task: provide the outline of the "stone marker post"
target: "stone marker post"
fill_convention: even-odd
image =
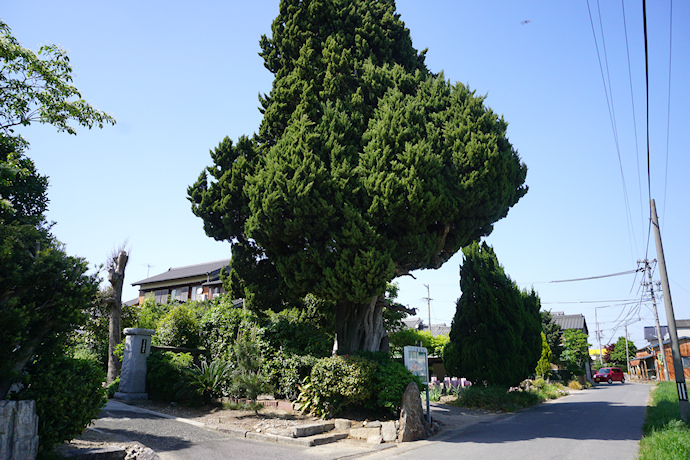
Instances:
[[[126,337],[125,342],[125,348],[119,387],[119,391],[114,394],[115,399],[130,400],[144,400],[148,399],[148,395],[145,391],[146,387],[146,379],[147,365],[146,358],[149,356],[151,347],[151,337],[155,332],[154,330],[137,328],[127,328],[123,331]]]

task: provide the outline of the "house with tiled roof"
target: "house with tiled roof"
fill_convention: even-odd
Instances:
[[[562,331],[570,329],[573,330],[579,330],[588,336],[589,334],[588,329],[584,315],[580,314],[575,314],[567,315],[562,312],[555,312],[551,312],[552,322],[560,326]],[[590,382],[592,375],[591,366],[588,358],[585,363],[585,376]]]
[[[170,300],[184,302],[191,300],[209,300],[218,295],[225,292],[219,275],[222,269],[229,266],[230,259],[223,259],[218,261],[180,267],[171,268],[164,272],[131,284],[139,287],[139,293],[138,304],[142,304],[145,298],[153,297],[157,303],[166,303]]]
[[[559,325],[562,330],[573,329],[582,331],[585,335],[589,335],[589,334],[585,318],[582,314],[575,314],[567,315],[562,312],[551,312],[552,318],[552,322]]]

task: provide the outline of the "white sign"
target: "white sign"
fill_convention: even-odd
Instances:
[[[423,347],[406,346],[404,349],[404,364],[413,374],[419,376],[425,384],[429,381],[428,374],[428,356],[427,349]]]

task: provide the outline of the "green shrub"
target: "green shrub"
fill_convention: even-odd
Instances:
[[[583,388],[583,387],[577,380],[573,380],[568,383],[568,388],[574,390],[582,390]]]
[[[219,298],[215,298],[211,301],[200,322],[200,331],[202,340],[202,344],[209,352],[211,359],[218,359],[227,360],[230,358],[232,346],[236,340],[240,330],[251,327],[257,323],[256,316],[254,313],[237,308],[234,308],[228,296],[220,296]]]
[[[182,395],[178,395],[179,390],[187,385],[188,380],[186,372],[193,367],[193,360],[191,354],[187,353],[162,352],[153,350],[147,359],[147,373],[146,382],[147,392],[150,398],[154,400],[169,401],[178,401]]]
[[[205,402],[208,402],[215,398],[226,396],[232,371],[230,363],[218,360],[214,360],[210,364],[202,360],[200,366],[192,365],[192,368],[184,368],[185,376],[184,382],[178,384],[181,388],[176,395],[179,399],[186,399],[193,400],[200,399]]]
[[[108,385],[106,387],[106,395],[108,399],[110,399],[114,397],[115,393],[119,391],[119,387],[120,379],[119,377],[112,382]]]
[[[158,327],[155,334],[152,339],[153,343],[157,345],[192,348],[198,348],[201,344],[200,327],[201,325],[199,312],[193,305],[187,304],[178,304],[162,317],[158,323]]]
[[[158,304],[153,297],[145,298],[143,303],[139,308],[136,316],[135,327],[140,328],[156,330],[159,322],[168,312],[172,306],[171,304]]]
[[[28,366],[23,389],[16,395],[16,399],[27,400],[36,400],[37,413],[39,418],[39,452],[45,453],[52,451],[53,446],[64,441],[70,440],[80,435],[92,420],[96,418],[106,402],[105,391],[102,384],[106,376],[94,361],[72,358],[62,355],[43,356]]]
[[[382,409],[395,413],[399,412],[403,394],[410,382],[415,381],[420,389],[423,387],[421,381],[417,378],[402,364],[389,359],[386,363],[379,364],[379,368],[375,375],[376,387],[376,405],[375,410]]]
[[[333,335],[324,326],[307,315],[305,311],[297,308],[290,308],[277,313],[268,311],[266,320],[264,321],[265,337],[270,347],[276,350],[280,349],[291,354],[310,355],[318,357],[326,357],[331,354],[333,342]]]
[[[481,385],[474,385],[463,390],[456,401],[456,405],[464,407],[490,410],[495,411],[506,411],[510,412],[535,405],[541,402],[541,398],[537,393],[529,391],[509,391],[506,387],[489,385],[485,387]]]
[[[313,367],[317,360],[315,356],[292,354],[279,350],[271,358],[264,361],[262,365],[262,369],[269,383],[274,389],[276,398],[284,398],[293,401],[299,396],[299,387],[310,374]]]
[[[351,356],[335,356],[319,359],[313,367],[310,375],[302,386],[298,401],[298,410],[326,418],[337,414],[347,406],[363,406],[372,395],[373,389],[371,384],[377,367],[375,363],[364,358]]]
[[[542,378],[538,378],[533,381],[533,386],[538,390],[544,389],[546,385],[546,381]]]

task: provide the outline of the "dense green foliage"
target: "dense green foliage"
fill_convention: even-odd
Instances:
[[[231,368],[230,363],[218,360],[214,360],[209,363],[203,359],[199,365],[194,365],[190,368],[185,368],[185,377],[184,382],[179,385],[180,388],[176,395],[179,399],[200,400],[204,402],[208,402],[216,398],[227,395],[228,382],[231,378]]]
[[[197,306],[197,302],[176,304],[158,321],[155,334],[151,341],[155,345],[185,347],[186,348],[196,348],[200,346],[202,342],[200,331],[200,324],[202,312]]]
[[[621,366],[627,366],[626,345],[626,337],[621,336],[614,345],[612,350],[609,354],[609,362]],[[637,349],[635,345],[632,341],[628,340],[627,342],[628,348],[628,352],[630,356],[634,357]]]
[[[542,400],[536,392],[520,391],[508,392],[506,387],[492,385],[484,387],[483,385],[477,385],[464,389],[459,395],[456,404],[460,406],[469,408],[511,412],[540,403]]]
[[[55,354],[45,353],[37,360],[27,366],[27,372],[23,379],[24,387],[14,398],[19,399],[36,400],[37,412],[39,419],[39,451],[51,451],[54,445],[78,437],[95,417],[106,402],[105,393],[102,383],[105,379],[103,371],[99,369],[97,364],[88,360],[73,359],[58,352]]]
[[[584,375],[585,371],[585,364],[589,359],[589,348],[591,344],[587,343],[587,336],[581,330],[568,329],[564,331],[562,342],[563,350],[561,356],[561,361],[566,364],[567,370],[576,375]]]
[[[62,246],[51,234],[45,218],[47,207],[47,178],[38,174],[32,161],[16,150],[11,142],[0,133],[0,195],[8,206],[0,207],[0,331],[0,399],[4,399],[12,383],[20,378],[25,365],[42,353],[66,345],[68,334],[86,321],[83,309],[94,302],[98,284],[97,276],[87,274],[87,263],[82,259],[66,255]]]
[[[107,371],[107,363],[109,323],[109,307],[107,300],[111,295],[111,289],[107,288],[99,291],[96,301],[85,309],[85,320],[80,329],[80,333],[73,336],[73,345],[70,347],[74,353],[74,357],[87,357],[94,360],[101,366],[104,371]],[[122,305],[121,310],[121,324],[122,328],[135,327],[135,323],[138,313],[138,308],[132,306]]]
[[[690,458],[690,427],[680,419],[679,401],[675,382],[661,382],[653,389],[651,402],[648,406],[645,424],[643,428],[644,435],[640,443],[640,449],[639,456],[640,460],[654,460],[659,459],[678,460]]]
[[[545,334],[547,342],[552,352],[552,362],[556,363],[560,362],[560,356],[562,351],[561,340],[562,331],[560,325],[552,321],[552,316],[550,312],[544,310],[540,312],[541,316],[542,332]]]
[[[533,372],[540,357],[542,348],[539,310],[540,302],[535,292],[522,292],[505,273],[492,248],[486,244],[474,243],[463,249],[464,257],[460,272],[460,283],[462,294],[458,302],[450,333],[450,341],[444,349],[443,358],[448,374],[466,378],[474,383],[486,382],[493,385],[514,386],[526,378]]]
[[[186,386],[189,381],[187,374],[193,367],[193,361],[192,356],[188,353],[184,353],[162,352],[153,350],[147,359],[146,390],[150,399],[154,400],[169,401],[176,401],[187,398],[188,394],[181,392]]]
[[[347,409],[367,409],[379,412],[395,413],[399,410],[405,388],[414,380],[421,388],[421,383],[402,364],[392,361],[385,353],[356,356],[336,356],[320,359],[315,363],[309,376],[301,386],[297,409],[325,418],[335,416]]]
[[[269,383],[273,388],[276,397],[295,401],[300,393],[299,386],[310,374],[312,369],[318,358],[311,355],[304,355],[287,353],[279,349],[270,357],[263,362],[262,368]]]
[[[462,407],[499,411],[511,412],[538,404],[549,399],[556,399],[569,393],[560,383],[547,383],[542,379],[538,379],[533,382],[528,380],[521,383],[520,387],[507,388],[503,386],[493,385],[476,385],[463,389],[459,394],[455,404]]]
[[[441,356],[443,348],[449,341],[448,335],[442,335],[434,336],[430,331],[421,331],[414,329],[401,329],[396,331],[388,333],[390,349],[391,354],[395,356],[402,356],[404,347],[407,346],[418,346],[420,341],[423,347],[426,347],[430,356]]]
[[[546,338],[546,336],[543,331],[541,334],[542,340],[542,344],[541,355],[536,367],[535,372],[537,376],[543,379],[545,375],[549,376],[550,372],[550,366],[552,358],[552,353]]]
[[[113,118],[95,109],[85,102],[76,88],[71,85],[72,69],[66,52],[54,45],[45,45],[36,53],[20,45],[7,24],[0,20],[0,332],[0,400],[6,397],[12,384],[21,378],[26,366],[44,362],[45,356],[59,354],[65,348],[69,334],[85,320],[82,310],[93,303],[99,282],[95,275],[87,275],[87,263],[79,258],[68,256],[61,245],[50,232],[50,226],[45,217],[47,206],[47,178],[38,174],[32,161],[23,154],[29,144],[14,129],[36,122],[54,125],[59,131],[76,132],[70,121],[89,128],[115,122]],[[44,415],[63,408],[68,417],[74,408],[74,425],[60,422],[67,432],[80,425],[93,411],[88,397],[83,407],[46,407],[45,399],[40,399],[37,410]],[[76,395],[72,399],[66,392],[59,395],[72,404],[82,404],[78,395],[82,388],[76,384],[72,389]],[[66,361],[66,366],[86,374],[77,361]],[[38,372],[31,383],[35,389],[42,388]],[[53,441],[49,434],[42,442],[44,447]],[[46,415],[46,420],[41,423],[45,430],[52,416]],[[89,384],[91,375],[84,375],[84,386]],[[53,371],[40,373],[47,378]]]
[[[339,352],[380,349],[385,333],[382,318],[385,307],[376,302],[392,278],[420,268],[438,268],[462,247],[491,232],[493,227],[525,193],[526,168],[507,139],[507,123],[484,105],[484,100],[463,84],[450,84],[443,75],[430,72],[424,65],[424,53],[417,53],[392,1],[356,0],[325,2],[314,0],[283,0],[270,37],[261,38],[261,53],[267,69],[275,76],[270,94],[261,97],[262,122],[256,137],[225,138],[211,153],[213,163],[187,191],[194,214],[203,219],[205,232],[214,239],[232,242],[232,261],[226,288],[236,297],[244,297],[251,309],[279,309],[310,293],[335,303]]]

